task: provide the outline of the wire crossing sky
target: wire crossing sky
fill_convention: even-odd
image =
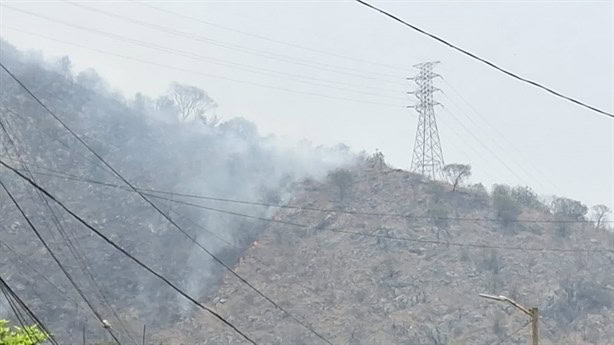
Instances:
[[[602,110],[571,97],[564,95],[559,92],[552,89],[532,80],[520,76],[495,64],[451,43],[439,37],[421,29],[409,23],[390,13],[361,0],[354,0],[357,2],[383,14],[431,38],[436,40],[441,43],[491,67],[511,77],[532,85],[548,92],[556,96],[567,100],[578,105],[586,108],[603,115],[614,118],[614,114]]]
[[[207,91],[219,106],[218,110],[225,120],[240,116],[256,123],[262,133],[329,146],[345,142],[353,151],[384,152],[387,164],[408,169],[417,118],[415,112],[403,108],[411,101],[402,99],[411,88],[404,78],[414,76],[413,64],[435,60],[443,61],[438,71],[447,81],[436,86],[445,92],[436,99],[446,107],[437,113],[445,162],[471,164],[473,175],[469,183],[528,185],[539,194],[565,196],[591,205],[605,204],[614,209],[614,128],[608,116],[592,116],[589,108],[570,106],[568,101],[536,91],[506,74],[489,72],[492,68],[421,34],[413,34],[405,27],[352,2],[257,1],[225,2],[163,2],[152,5],[130,2],[76,4],[62,1],[45,3],[12,2],[0,10],[2,38],[22,49],[40,49],[46,57],[69,55],[74,73],[92,67],[129,99],[136,91],[153,98],[165,93],[170,81],[194,85]],[[609,113],[614,109],[614,30],[613,3],[603,2],[520,2],[386,2],[386,11],[455,45],[539,83]],[[473,121],[466,121],[464,112],[453,103],[465,104],[465,100],[480,113],[466,111]],[[507,141],[491,134],[497,142],[492,146],[488,139],[490,132],[504,132]],[[454,85],[458,95],[447,90],[446,84]]]

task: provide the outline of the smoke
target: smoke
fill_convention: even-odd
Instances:
[[[213,121],[206,112],[191,114],[192,122],[181,121],[178,107],[166,94],[155,99],[139,94],[129,97],[110,91],[105,81],[92,69],[78,73],[72,72],[70,61],[63,57],[42,64],[38,54],[22,53],[5,42],[0,42],[3,62],[76,132],[129,180],[140,187],[250,201],[284,202],[292,198],[292,184],[305,179],[321,179],[332,169],[353,164],[355,157],[346,146],[316,147],[304,141],[294,142],[260,134],[255,124],[239,117],[220,122]],[[136,195],[118,189],[37,175],[40,181],[74,209],[135,255],[176,282],[193,296],[204,298],[213,291],[223,272],[214,261],[171,226]],[[96,180],[114,183],[119,182],[41,109],[3,72],[1,109],[9,109],[20,116],[6,117],[27,160],[42,166]],[[102,243],[87,235],[76,222],[64,219],[71,234],[82,237],[79,243],[96,273],[117,304],[149,323],[173,321],[174,314],[187,310],[187,303],[175,311],[178,301],[172,291]],[[164,200],[150,198],[204,246],[231,266],[247,245],[263,227],[262,222],[215,212],[200,210]],[[200,201],[203,205],[260,217],[270,217],[275,210],[254,206]],[[33,241],[15,239],[22,246],[32,245]],[[195,202],[195,200],[171,196],[173,200]],[[40,207],[33,203],[29,207]]]

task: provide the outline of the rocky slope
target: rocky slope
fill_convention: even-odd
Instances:
[[[544,344],[614,344],[614,253],[593,250],[614,247],[612,235],[587,223],[571,224],[452,220],[446,218],[498,218],[493,197],[477,186],[453,192],[448,184],[430,182],[408,172],[387,168],[378,157],[357,160],[344,149],[282,148],[272,138],[259,135],[254,125],[238,118],[212,125],[178,123],[176,110],[166,99],[126,98],[107,90],[102,79],[91,72],[72,73],[65,58],[55,67],[0,41],[2,61],[76,132],[132,182],[143,188],[294,205],[293,209],[199,201],[202,205],[263,218],[273,217],[277,223],[198,209],[172,201],[196,201],[172,195],[166,200],[156,199],[156,204],[225,263],[294,316],[336,344],[472,345],[498,343],[526,322],[526,317],[510,307],[477,298],[479,292],[505,294],[542,311]],[[0,115],[18,152],[4,131],[0,132],[0,156],[23,171],[22,158],[42,185],[122,247],[227,318],[261,344],[317,344],[323,342],[223,270],[133,193],[92,182],[119,183],[4,73],[0,87]],[[54,207],[66,234],[58,233],[48,210],[34,192],[5,169],[0,169],[0,176],[97,309],[120,331],[125,344],[139,338],[143,324],[147,324],[149,340],[157,344],[238,344],[242,339],[210,316],[197,309]],[[84,324],[91,343],[105,339],[104,332],[4,193],[0,191],[0,236],[18,255],[0,245],[0,273],[65,344],[79,342]],[[556,219],[547,206],[537,203],[521,207],[521,219]],[[583,252],[516,250],[546,247],[564,249],[585,248]],[[509,343],[521,343],[528,337],[526,328],[509,338]],[[77,259],[69,250],[67,237],[76,245]],[[341,165],[349,168],[326,176],[326,172]],[[352,211],[406,215],[358,215]],[[11,316],[0,302],[0,317]],[[322,212],[305,208],[337,210]]]
[[[299,195],[291,202],[294,206],[380,213],[397,213],[417,216],[413,218],[389,216],[364,216],[332,212],[316,212],[298,209],[280,210],[274,217],[279,220],[311,225],[307,228],[269,223],[261,237],[246,250],[235,268],[237,272],[284,308],[335,344],[473,345],[498,343],[519,344],[527,342],[529,327],[510,335],[528,321],[526,316],[512,307],[477,297],[479,293],[503,294],[514,298],[526,306],[538,306],[542,314],[542,344],[614,344],[614,253],[596,253],[590,249],[614,247],[614,236],[589,224],[572,225],[567,238],[555,230],[556,224],[520,223],[504,226],[497,222],[428,220],[420,217],[429,216],[429,210],[443,208],[449,217],[478,218],[493,217],[490,196],[465,189],[452,193],[449,185],[429,182],[405,171],[363,167],[353,170],[352,182],[345,200],[340,202],[334,185],[305,182]],[[228,273],[209,304],[261,344],[319,344],[323,342]],[[210,317],[201,314],[183,322],[164,337],[170,343],[199,344],[235,344],[243,342],[239,336]],[[588,249],[577,253],[470,247],[458,243],[527,248]],[[553,219],[547,212],[524,209],[519,219]],[[337,230],[412,239],[408,241],[339,232]]]

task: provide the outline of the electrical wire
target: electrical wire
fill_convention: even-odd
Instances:
[[[457,123],[461,125],[461,126],[474,140],[497,160],[509,172],[513,175],[520,181],[524,183],[524,179],[517,174],[509,165],[494,152],[493,152],[491,148],[487,145],[476,135],[466,126],[451,113],[448,109],[444,107],[444,111],[448,113],[450,117]]]
[[[245,339],[252,344],[256,345],[258,344],[219,314],[196,300],[159,273],[142,262],[106,236],[99,230],[94,227],[66,206],[53,195],[45,189],[11,166],[0,160],[0,164],[12,171],[18,176],[35,188],[39,190],[48,198],[54,202],[68,213],[76,220],[99,237],[100,238],[147,271],[162,281],[182,296],[200,308],[208,312],[215,317],[231,328]]]
[[[421,243],[439,245],[488,249],[496,249],[535,252],[580,253],[598,252],[601,253],[614,253],[614,249],[593,248],[589,249],[538,248],[529,248],[517,246],[506,246],[471,243],[455,242],[432,240],[417,239],[387,235],[381,235],[370,233],[355,232],[341,229],[325,228],[324,231],[328,231],[363,236]],[[183,205],[190,206],[220,213],[252,219],[270,222],[302,228],[312,228],[311,225],[251,215],[237,212],[214,208],[202,205],[177,200],[176,202]],[[164,200],[171,200],[168,198],[162,197],[147,193],[142,194]],[[436,220],[439,218],[429,217]]]
[[[459,113],[464,117],[469,120],[473,126],[470,126],[479,130],[477,123],[468,115],[451,99],[448,96],[447,98],[450,102],[457,107],[457,111],[455,113]],[[537,178],[532,174],[525,169],[524,166],[514,161],[516,164],[525,175],[534,181],[543,188],[545,187],[541,180]],[[486,132],[483,132],[478,135],[474,135],[473,138],[485,137],[497,147],[501,152],[505,152],[501,145]],[[490,146],[481,141],[479,142],[482,147],[488,147],[491,154],[496,155],[494,151],[490,150]],[[468,131],[470,130],[465,127]]]
[[[248,66],[248,71],[261,74],[264,69],[240,63],[230,63],[223,60],[204,56],[147,42],[87,27],[71,23],[40,14],[4,4],[0,5],[11,10],[59,24],[101,36],[139,46],[189,58],[197,58],[210,61],[219,64],[223,64],[235,68],[239,68]],[[358,74],[354,72],[343,71],[325,66],[313,65],[315,63],[308,60],[302,62],[294,58],[280,59],[270,55],[256,53],[248,49],[243,49],[233,48],[230,44],[230,49],[242,51],[254,55],[262,56],[295,64],[304,65],[312,68],[316,68],[320,71],[328,71],[352,77],[359,78],[374,82],[375,81],[404,86],[401,78],[396,78],[400,81],[384,80],[374,77]],[[199,41],[204,41],[196,36],[183,34],[182,37]],[[203,40],[211,44],[229,48],[229,45],[220,45],[216,43],[211,43],[208,38]],[[290,73],[281,72],[268,69],[269,73],[283,74],[287,75]],[[299,77],[313,79],[313,77],[293,75]],[[171,34],[176,34],[175,30],[169,29]],[[158,25],[152,24],[155,28]]]
[[[170,198],[163,198],[155,194],[171,195],[188,198],[246,205],[305,211],[328,213],[385,217],[395,217],[411,219],[434,220],[457,221],[482,222],[501,222],[501,220],[496,218],[466,217],[448,217],[420,216],[408,214],[388,212],[379,212],[351,211],[340,209],[330,209],[287,205],[285,204],[277,204],[226,198],[166,191],[156,189],[136,187],[139,191],[143,192],[152,197],[162,199],[175,203],[183,203],[179,200],[175,200]],[[63,172],[27,162],[25,163],[54,173],[48,173],[30,170],[35,174],[104,186],[132,192],[129,188],[115,184],[98,181]],[[548,223],[579,224],[586,223],[586,220],[556,220],[524,219],[509,220],[510,223],[530,223],[539,224]],[[1,158],[16,161],[16,160],[0,155]],[[614,222],[614,221],[602,221],[605,222]]]
[[[13,255],[33,272],[59,292],[59,295],[69,301],[79,304],[79,302],[68,295],[67,292],[54,283],[37,269],[34,266],[29,260],[19,253],[14,250],[9,244],[4,241],[0,239],[0,244],[6,247]],[[0,227],[5,228],[1,225],[0,223]]]
[[[27,323],[25,318],[15,303],[11,296],[5,288],[5,283],[0,276],[0,291],[4,296],[10,308],[21,327],[21,328],[26,334],[31,343],[35,343],[34,339],[30,333],[27,327]]]
[[[563,94],[539,83],[520,76],[497,65],[449,42],[416,26],[405,21],[396,16],[373,5],[363,0],[355,0],[356,2],[380,13],[418,32],[431,38],[480,62],[508,76],[541,89],[553,95],[600,114],[614,119],[614,114],[605,111]]]
[[[201,71],[173,66],[135,57],[119,54],[104,50],[90,47],[75,43],[69,42],[19,29],[12,28],[5,25],[6,28],[49,40],[73,46],[103,54],[140,63],[168,69],[183,72],[192,75],[200,75],[205,77],[228,81],[230,82],[291,93],[311,96],[329,99],[349,102],[375,105],[385,107],[400,108],[404,108],[404,105],[364,100],[349,98],[293,89],[243,80],[207,73]]]
[[[53,335],[45,325],[32,311],[10,286],[8,284],[0,275],[0,286],[9,304],[16,302],[28,315],[31,319],[35,322],[42,332],[48,336],[48,341],[55,345],[58,345],[57,341]],[[23,318],[19,316],[18,308],[11,306],[17,317],[23,319]],[[25,325],[22,323],[22,326],[25,330]],[[29,333],[27,337],[30,337]],[[23,322],[22,320],[19,322]]]
[[[58,143],[66,149],[70,149],[72,147],[68,143],[64,142],[61,138],[53,135],[47,131],[43,129],[38,129],[38,132],[49,139]],[[105,169],[103,165],[97,160],[92,157],[84,157],[92,163],[102,168],[101,171],[106,174],[110,175],[111,177],[115,177],[112,173]],[[20,114],[8,108],[3,108],[1,111],[5,112],[19,119],[24,123],[28,123],[27,122],[24,117]]]
[[[398,80],[397,84],[404,85],[401,82],[402,78],[395,74],[389,74],[378,72],[365,71],[364,69],[357,69],[344,66],[319,62],[312,59],[307,59],[275,53],[258,49],[250,48],[244,46],[212,39],[201,35],[195,34],[156,24],[149,23],[144,21],[95,8],[85,5],[67,0],[63,0],[64,2],[88,11],[100,14],[127,22],[139,26],[149,28],[169,34],[198,42],[200,42],[253,55],[260,56],[280,61],[311,67],[320,70],[327,70],[338,73],[342,71],[348,71],[353,72],[350,74],[346,72],[342,74],[352,75],[358,77],[385,82],[392,82],[389,80],[380,77],[385,77]],[[368,77],[361,75],[366,74],[376,75],[379,77]],[[354,74],[357,72],[362,74]]]
[[[522,154],[521,150],[516,147],[512,140],[508,139],[506,135],[495,126],[490,123],[487,118],[458,91],[452,84],[442,77],[442,79],[446,86],[450,88],[461,100],[463,102],[471,109],[474,114],[478,115],[488,126],[492,130],[501,138],[505,141],[507,145],[519,153]],[[558,186],[537,166],[529,159],[523,156],[522,157],[526,162],[546,180],[548,181],[555,190],[560,190],[559,186]],[[449,99],[448,95],[444,93],[445,96]]]
[[[44,19],[56,22],[88,32],[135,45],[154,50],[199,61],[207,61],[213,64],[220,65],[262,75],[294,81],[306,84],[329,88],[344,91],[378,97],[393,98],[393,99],[402,100],[401,91],[385,89],[396,93],[400,96],[381,95],[368,92],[312,82],[312,81],[354,86],[355,85],[337,81],[318,78],[310,76],[300,75],[278,71],[242,63],[232,62],[225,59],[219,59],[199,54],[189,51],[172,48],[140,40],[128,38],[128,37],[73,24],[43,16]],[[75,6],[114,17],[115,15],[105,11],[97,10],[85,5],[64,1]],[[122,16],[121,18],[130,22],[134,23],[134,20]],[[153,24],[148,24],[155,28],[160,26]],[[31,12],[27,12],[31,15],[37,15]]]
[[[122,181],[141,197],[147,203],[162,216],[175,228],[196,245],[216,262],[234,276],[285,314],[289,316],[297,323],[328,344],[332,345],[332,343],[308,325],[290,313],[259,290],[232,269],[181,227],[165,213],[154,203],[150,200],[103,158],[69,127],[34,94],[9,70],[0,62],[0,66],[44,109],[59,123],[98,159]],[[26,177],[11,166],[11,170],[23,177]],[[0,161],[6,167],[10,167],[4,163]]]
[[[122,345],[119,340],[110,329],[104,326],[104,320],[100,314],[96,309],[70,274],[60,261],[54,252],[49,246],[38,230],[31,221],[12,194],[8,189],[2,180],[0,180],[0,185],[9,197],[24,219],[25,219],[29,226],[33,231],[56,263],[81,297],[86,303],[92,312],[100,322],[104,329],[106,329],[113,339],[118,345]]]
[[[291,42],[278,40],[251,32],[239,30],[234,28],[207,21],[194,17],[154,6],[148,3],[137,1],[133,1],[134,3],[165,13],[178,17],[232,32],[238,33],[243,35],[278,44],[311,52],[353,61],[387,68],[397,71],[408,71],[407,67],[394,66],[387,64],[363,59],[351,56],[334,53],[324,50],[297,44]]]
[[[40,192],[41,191],[36,190],[37,194],[44,204],[47,210],[52,215],[52,220],[56,229],[60,234],[72,255],[79,265],[82,272],[88,276],[92,284],[100,296],[103,303],[111,312],[124,332],[133,343],[137,344],[137,342],[133,336],[133,331],[128,329],[128,327],[125,323],[119,316],[115,308],[112,306],[107,297],[97,282],[85,261],[83,256],[67,234],[58,216],[48,202]],[[7,120],[6,127],[0,118],[0,127],[5,134],[7,139],[13,148],[18,158],[22,161],[22,154],[16,144],[7,130],[9,124]],[[35,181],[34,177],[26,165],[22,164],[23,168],[31,179]]]

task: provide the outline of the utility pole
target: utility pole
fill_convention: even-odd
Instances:
[[[409,106],[407,108],[414,108],[418,114],[418,124],[416,132],[411,164],[411,171],[424,175],[434,180],[443,179],[443,172],[444,160],[437,126],[435,117],[434,106],[441,104],[433,100],[433,93],[440,90],[433,86],[433,79],[441,76],[433,72],[433,67],[440,62],[439,61],[427,62],[414,65],[419,71],[418,76],[406,79],[414,81],[417,86],[417,90],[408,92],[408,94],[412,94],[418,99],[418,104]]]
[[[539,345],[538,320],[539,322],[539,312],[537,307],[532,308],[528,309],[524,307],[515,301],[507,297],[499,295],[500,296],[496,296],[485,294],[479,294],[479,296],[485,298],[509,303],[526,314],[531,318],[532,330],[532,335],[531,339],[532,341],[531,345]]]
[[[538,325],[539,315],[538,308],[535,307],[530,309],[531,314],[532,328],[532,345],[539,345],[539,338]]]

